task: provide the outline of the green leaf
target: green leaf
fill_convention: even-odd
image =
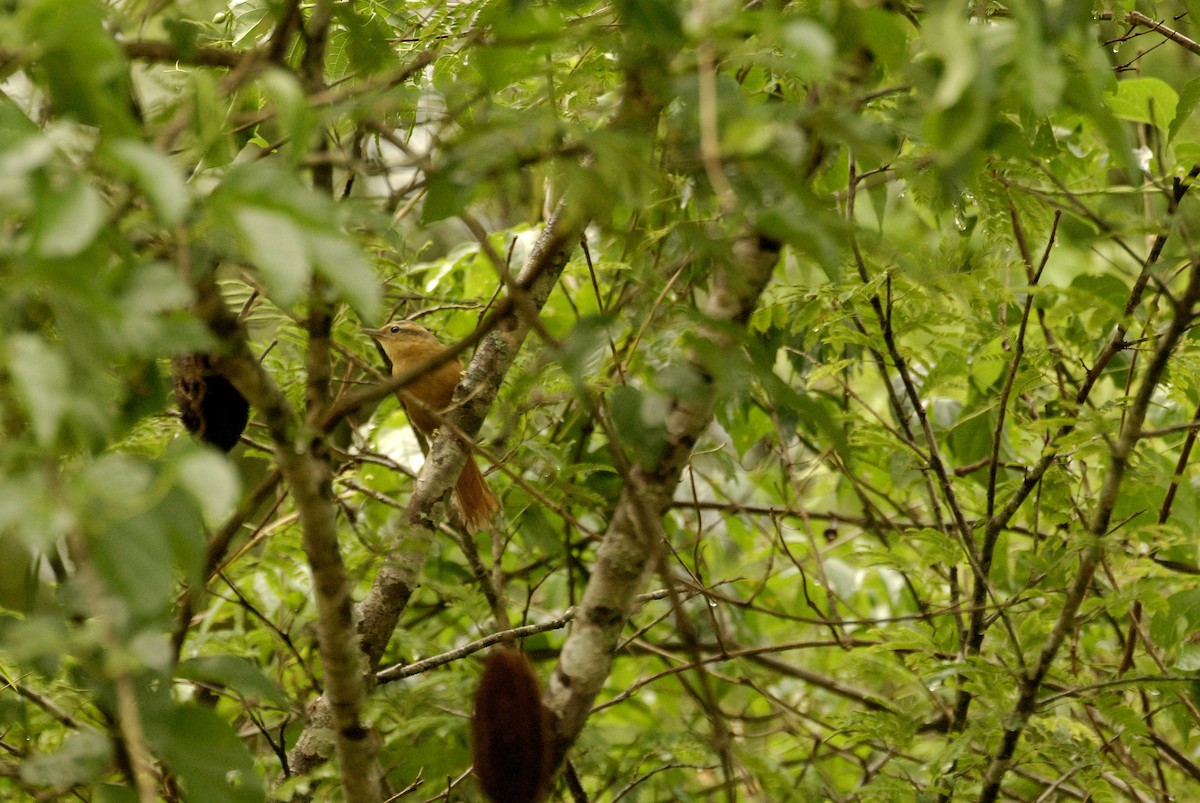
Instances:
[[[836,61],[835,45],[829,33],[825,28],[807,20],[798,20],[787,24],[782,28],[781,37],[784,51],[788,56],[793,71],[798,78],[805,81],[824,79]]]
[[[307,239],[316,271],[332,285],[339,297],[349,303],[361,320],[369,321],[376,320],[380,312],[380,288],[379,283],[366,261],[359,247],[339,233],[328,233],[312,232]]]
[[[821,402],[824,394],[796,394],[792,397],[795,412],[808,428],[827,438],[844,461],[850,466],[855,462],[855,455],[848,443],[845,430],[833,417],[826,405]]]
[[[197,51],[198,39],[207,32],[204,25],[195,20],[182,19],[175,16],[169,16],[161,21],[171,43],[178,51],[183,60],[194,58]]]
[[[1179,94],[1166,82],[1158,78],[1148,77],[1119,81],[1115,93],[1106,93],[1104,97],[1106,103],[1114,115],[1122,119],[1154,125],[1162,131],[1168,131],[1175,116],[1180,98]]]
[[[295,75],[284,70],[274,69],[265,72],[260,80],[265,93],[275,106],[283,140],[288,140],[290,146],[287,150],[292,159],[298,160],[305,152],[313,131],[314,118],[303,89]]]
[[[213,211],[219,223],[232,227],[244,243],[251,260],[260,273],[273,302],[285,308],[295,304],[308,290],[314,269],[325,279],[340,299],[349,302],[364,320],[374,320],[378,315],[380,297],[379,284],[363,256],[362,248],[342,231],[340,210],[327,199],[300,184],[294,177],[273,165],[256,163],[232,169],[214,196]]]
[[[264,781],[246,748],[231,728],[211,711],[182,704],[146,726],[154,746],[183,786],[189,800],[207,803],[259,803],[266,800]]]
[[[21,763],[21,778],[28,783],[45,786],[68,787],[93,781],[104,773],[114,756],[113,745],[108,737],[96,731],[88,729],[69,734],[59,749],[52,753],[35,755]]]
[[[189,451],[177,460],[176,467],[180,483],[198,504],[206,520],[210,522],[220,521],[231,513],[239,500],[241,485],[236,469],[230,461],[213,450],[197,448]]]
[[[177,678],[213,684],[230,689],[248,699],[260,699],[286,709],[290,701],[278,685],[269,679],[252,662],[234,656],[222,655],[189,659],[180,663],[175,672]]]
[[[104,203],[99,193],[81,179],[76,178],[59,190],[51,192],[44,197],[35,222],[34,251],[41,256],[51,258],[69,257],[80,253],[96,238],[104,223]]]
[[[776,429],[775,423],[767,412],[757,405],[748,403],[743,403],[722,408],[721,422],[729,433],[738,455],[744,459],[750,449],[774,434]]]
[[[1185,645],[1180,648],[1178,656],[1174,666],[1180,671],[1195,672],[1200,671],[1200,645]]]
[[[37,565],[32,552],[27,545],[9,533],[0,531],[0,606],[14,611],[23,612],[30,610],[39,590],[39,579],[36,572]]]
[[[850,5],[846,10],[857,18],[862,40],[869,48],[873,56],[893,68],[901,68],[909,54],[904,23],[900,17],[881,8],[859,8]]]
[[[239,231],[245,240],[251,257],[271,295],[272,301],[287,308],[301,299],[312,273],[303,232],[286,214],[273,210],[246,206],[235,210],[234,215]]]
[[[208,168],[227,165],[234,158],[233,140],[223,123],[226,112],[224,94],[218,84],[216,75],[208,71],[198,71],[191,76],[189,101],[193,111],[190,116],[192,123],[192,133],[197,141],[197,150],[203,158],[204,166]]]
[[[1200,101],[1200,76],[1189,81],[1184,87],[1180,94],[1175,114],[1169,126],[1168,141],[1173,141],[1181,128],[1190,116]]]
[[[1170,649],[1178,647],[1183,638],[1200,630],[1200,590],[1186,590],[1175,593],[1168,598],[1168,611],[1156,613],[1151,619],[1150,632],[1152,639],[1160,646]]]
[[[659,48],[672,48],[683,37],[683,29],[677,4],[668,0],[618,0],[616,6],[622,22],[632,39],[654,43]]]
[[[16,334],[9,338],[7,346],[8,369],[13,378],[16,390],[23,403],[35,437],[41,446],[48,446],[57,438],[62,420],[70,407],[72,390],[67,362],[61,353],[40,337],[30,334]]]
[[[96,787],[96,792],[93,798],[93,803],[138,803],[138,795],[135,790],[127,787],[121,787],[107,784]]]
[[[147,145],[137,140],[120,140],[110,144],[105,153],[127,175],[131,178],[149,201],[164,226],[172,227],[181,221],[187,210],[189,202],[188,191],[178,168],[167,156]]]
[[[44,136],[35,124],[13,104],[0,103],[0,199],[4,199],[23,208],[28,208],[32,201],[29,174],[41,169],[51,161],[55,153],[54,144],[48,137]]]
[[[586,399],[588,395],[585,380],[587,373],[593,367],[602,349],[606,348],[609,341],[609,327],[611,322],[607,317],[595,315],[583,317],[577,320],[574,326],[560,344],[558,360],[582,399]]]
[[[43,74],[54,108],[87,124],[118,136],[131,136],[138,130],[132,116],[128,68],[121,50],[105,27],[104,14],[100,5],[90,0],[40,0],[27,7],[24,18],[28,41],[36,43],[40,53],[35,66]]]
[[[665,421],[667,410],[666,399],[655,394],[649,394],[627,385],[622,385],[613,390],[609,398],[609,407],[613,423],[621,442],[621,446],[632,451],[642,466],[655,466],[666,448],[666,434]]]
[[[457,182],[453,170],[444,167],[426,174],[426,192],[421,209],[421,218],[424,223],[429,224],[455,215],[467,206],[472,193],[471,188]]]
[[[365,9],[358,9],[348,4],[334,4],[334,15],[345,27],[347,34],[347,51],[350,67],[359,75],[371,75],[395,63],[396,53],[391,41],[394,31],[382,14]]]
[[[96,460],[81,471],[72,486],[74,504],[80,516],[93,565],[114,601],[119,601],[134,619],[122,618],[123,622],[139,621],[161,615],[169,605],[175,587],[172,534],[189,521],[188,509],[175,505],[170,487],[154,463],[126,455],[112,454]]]
[[[948,7],[942,7],[925,22],[925,35],[929,38],[930,50],[940,62],[936,88],[931,99],[935,107],[945,110],[958,105],[962,97],[975,85],[982,66],[977,47],[978,37],[965,18]]]
[[[1200,163],[1200,142],[1179,141],[1175,143],[1174,148],[1179,163],[1188,165]]]
[[[551,554],[562,548],[561,531],[555,527],[539,501],[526,498],[527,503],[519,517],[516,530],[518,538],[531,553],[540,555]],[[506,503],[520,503],[520,497],[507,497]]]
[[[40,128],[15,104],[4,103],[0,105],[0,134],[4,135],[0,142],[0,154],[8,154],[23,147],[25,138],[45,139]],[[5,165],[14,168],[34,169],[43,163],[39,160],[32,163]],[[42,153],[42,160],[48,157],[54,150],[48,146]],[[46,145],[50,144],[47,138]]]
[[[698,370],[691,366],[677,364],[666,366],[654,375],[652,383],[653,388],[663,394],[688,402],[698,402],[704,400],[706,396],[712,392],[711,387],[706,383]]]
[[[108,591],[136,618],[145,619],[161,615],[170,603],[175,584],[172,569],[172,551],[166,533],[166,522],[149,512],[126,519],[115,521],[94,534],[89,543],[92,560]]]
[[[75,479],[73,490],[78,500],[77,504],[80,509],[86,511],[85,523],[97,526],[141,512],[149,508],[156,490],[154,469],[148,461],[128,454],[112,453],[100,457],[84,467]]]
[[[61,668],[68,648],[69,637],[63,618],[45,613],[34,613],[20,618],[0,614],[0,644],[3,644],[8,657],[46,676],[51,676]]]
[[[997,337],[975,349],[969,359],[970,375],[977,387],[984,391],[990,388],[1008,371],[1008,356],[1004,351],[1004,342],[1002,338]]]
[[[762,210],[758,223],[764,234],[793,246],[807,259],[817,263],[831,281],[838,282],[841,277],[840,246],[837,230],[794,199],[789,198]]]

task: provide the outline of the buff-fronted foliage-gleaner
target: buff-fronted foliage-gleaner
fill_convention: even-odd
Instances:
[[[454,391],[464,373],[460,359],[454,358],[419,376],[396,392],[410,422],[423,435],[428,438],[440,427],[440,414],[450,408]],[[411,321],[395,321],[368,332],[381,346],[391,363],[393,376],[407,374],[444,352],[446,347],[427,329]],[[500,509],[500,504],[489,488],[473,455],[469,451],[455,487],[455,497],[465,526],[472,534],[488,527],[493,517]]]

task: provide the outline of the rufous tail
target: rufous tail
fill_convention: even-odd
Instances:
[[[494,803],[540,803],[545,800],[553,765],[552,736],[549,713],[543,706],[536,676],[526,657],[513,647],[500,645],[487,657],[475,700],[475,710],[472,725],[472,751],[475,773],[487,797]]]
[[[473,534],[488,527],[493,517],[500,509],[500,504],[489,488],[473,456],[469,454],[457,481],[455,496],[466,527]]]

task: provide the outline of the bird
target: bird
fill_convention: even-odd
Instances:
[[[464,373],[460,359],[453,358],[420,375],[396,392],[410,422],[423,436],[430,437],[438,429],[440,414],[451,406],[454,391]],[[376,329],[366,329],[367,334],[377,341],[392,364],[392,376],[407,374],[445,351],[445,346],[425,327],[410,321],[394,321]],[[486,528],[500,508],[500,504],[488,486],[473,456],[469,451],[455,487],[455,496],[465,527],[472,534]]]

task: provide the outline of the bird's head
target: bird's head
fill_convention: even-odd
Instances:
[[[392,344],[403,344],[420,341],[431,342],[438,342],[433,334],[417,323],[402,320],[391,322],[377,329],[369,329],[365,330],[367,334],[383,345]]]
[[[400,320],[391,322],[377,329],[367,329],[366,333],[375,340],[391,364],[393,373],[411,369],[415,365],[445,349],[435,336],[422,326],[413,322]]]

